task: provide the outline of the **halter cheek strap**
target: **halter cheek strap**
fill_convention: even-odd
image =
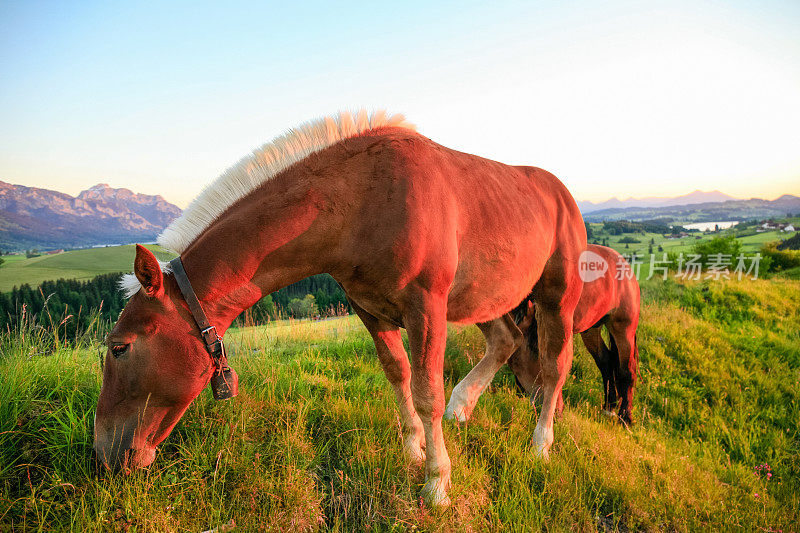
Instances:
[[[189,280],[180,257],[176,257],[169,263],[176,281],[191,313],[200,331],[201,337],[207,351],[213,360],[214,370],[211,380],[212,389],[215,399],[227,399],[238,395],[238,376],[228,364],[223,340],[218,334],[215,326],[211,325]]]

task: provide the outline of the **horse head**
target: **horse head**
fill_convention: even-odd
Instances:
[[[103,381],[95,417],[94,446],[98,459],[113,470],[147,466],[154,461],[156,446],[165,439],[190,404],[208,383],[214,368],[195,321],[188,310],[173,276],[164,274],[155,256],[144,247],[137,244],[134,273],[142,287],[128,302],[107,339]]]

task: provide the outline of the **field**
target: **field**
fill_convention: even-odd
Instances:
[[[77,250],[31,258],[19,255],[2,256],[6,263],[0,265],[0,292],[10,292],[13,287],[26,283],[34,287],[45,281],[61,279],[89,279],[97,275],[115,272],[130,272],[135,254],[134,245],[123,245]],[[719,233],[698,233],[679,239],[667,239],[660,233],[640,233],[613,235],[603,231],[603,223],[591,223],[595,235],[593,240],[600,242],[606,239],[611,247],[624,254],[637,254],[639,262],[643,265],[649,264],[650,256],[649,245],[653,240],[653,252],[660,259],[659,244],[665,252],[690,254],[694,245],[721,235],[736,233],[732,230],[725,230]],[[763,244],[788,238],[792,235],[778,231],[769,231],[761,233],[737,237],[742,244],[742,251],[749,256],[758,252]],[[146,245],[154,251],[160,260],[168,260],[175,256],[156,245]],[[800,228],[800,217],[782,219]],[[633,237],[641,242],[626,244],[619,241],[626,237]],[[642,271],[644,278],[650,271],[644,265]]]
[[[462,531],[539,530],[798,531],[800,511],[800,281],[773,280],[690,283],[644,282],[640,350],[640,375],[634,407],[637,424],[629,431],[600,415],[601,386],[598,371],[582,346],[577,350],[571,378],[565,388],[565,413],[555,426],[556,438],[550,463],[534,459],[529,445],[537,408],[515,392],[512,375],[503,370],[479,402],[473,419],[467,425],[445,424],[445,435],[453,463],[452,507],[442,511],[427,510],[417,499],[424,472],[403,458],[394,395],[383,376],[368,334],[354,317],[320,322],[288,322],[233,331],[229,336],[237,351],[231,360],[241,376],[241,395],[230,402],[215,403],[208,390],[190,407],[148,471],[123,477],[95,471],[91,454],[93,412],[100,386],[99,346],[91,335],[49,356],[37,355],[36,330],[28,329],[0,338],[0,530],[202,531],[235,521],[236,531],[391,530]],[[451,326],[445,369],[448,392],[482,355],[484,341],[475,327]]]
[[[642,233],[611,235],[602,231],[602,224],[591,224],[595,231],[595,238],[600,241],[604,238],[608,239],[609,246],[622,253],[629,254],[636,253],[649,261],[649,252],[648,248],[652,238],[654,242],[653,246],[656,257],[660,257],[662,252],[657,251],[658,245],[662,246],[664,252],[691,253],[693,246],[697,243],[705,241],[721,235],[726,235],[733,232],[729,230],[724,230],[718,233],[693,233],[689,236],[677,239],[666,239],[662,234],[650,233]],[[774,230],[738,238],[742,245],[742,251],[747,254],[753,254],[759,251],[762,245],[769,242],[773,242],[790,237],[793,233],[787,233]],[[634,238],[642,242],[629,244],[625,249],[625,244],[619,241],[627,236]]]
[[[7,292],[24,283],[37,286],[44,281],[60,279],[89,279],[101,274],[116,272],[131,272],[135,251],[134,244],[77,250],[30,258],[21,255],[11,256],[3,256],[5,262],[0,268],[0,292]],[[166,252],[156,245],[146,245],[162,260],[171,259],[175,255]]]

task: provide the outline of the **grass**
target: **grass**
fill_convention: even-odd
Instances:
[[[97,345],[90,335],[56,348],[49,357],[35,355],[39,341],[24,329],[0,339],[0,530],[202,531],[235,520],[238,530],[349,531],[372,530],[488,531],[511,530],[695,530],[796,531],[800,514],[800,281],[776,279],[743,282],[681,283],[656,281],[644,283],[640,346],[640,379],[634,404],[638,424],[628,431],[600,415],[600,374],[583,347],[577,350],[571,378],[565,387],[566,411],[558,423],[551,462],[536,461],[529,446],[537,409],[515,392],[512,376],[504,369],[481,399],[469,425],[445,424],[445,436],[453,464],[452,508],[442,511],[427,510],[418,500],[424,472],[403,458],[394,396],[380,369],[370,337],[354,317],[311,323],[288,322],[233,331],[228,336],[237,349],[231,360],[242,379],[239,398],[216,404],[206,389],[163,445],[152,468],[126,478],[95,471],[91,457],[92,416],[101,383]],[[483,354],[483,338],[475,327],[450,327],[445,372],[448,392]]]
[[[0,292],[9,292],[14,287],[26,283],[34,287],[45,281],[60,279],[89,279],[101,274],[116,272],[128,272],[132,270],[135,253],[135,245],[123,245],[70,251],[52,255],[44,255],[32,258],[21,256],[4,256],[5,263],[0,268]],[[155,245],[146,245],[162,260],[170,259],[175,256]]]

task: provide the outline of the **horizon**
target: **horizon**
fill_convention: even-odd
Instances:
[[[757,200],[774,201],[788,195],[798,197],[800,196],[792,193],[782,193],[775,196],[760,196],[742,197],[730,195],[717,189],[713,190],[705,190],[697,189],[687,193],[683,193],[673,196],[655,196],[637,197],[631,196],[623,197],[613,196],[602,200],[594,201],[575,198],[577,203],[588,203],[594,205],[598,205],[615,200],[621,202],[656,200],[672,200],[685,197],[696,194],[720,194],[728,197],[728,200],[713,200],[710,202],[729,201],[736,201]],[[74,194],[64,191],[56,189],[45,189],[66,194],[76,198],[80,193],[99,187],[108,187],[117,190],[124,189],[136,194],[149,194],[138,191],[130,186],[126,186],[114,187],[107,183],[96,183]],[[20,186],[43,189],[45,188],[33,185],[17,184],[0,179],[0,183],[4,183],[16,186]],[[178,207],[183,210],[186,206],[181,206],[160,194],[149,195],[152,196],[159,196],[164,200]]]
[[[312,118],[362,106],[404,113],[422,134],[445,146],[507,163],[540,166],[558,175],[578,201],[600,203],[615,198],[673,198],[694,190],[719,191],[739,199],[800,195],[800,45],[800,5],[789,2],[707,4],[660,2],[643,7],[633,2],[619,1],[598,6],[585,2],[568,6],[544,4],[448,4],[343,9],[321,3],[313,7],[234,2],[225,7],[172,5],[116,6],[70,3],[44,7],[30,4],[0,6],[0,69],[5,79],[0,96],[0,179],[12,183],[75,194],[99,183],[162,197],[183,208],[230,165],[282,132]]]

